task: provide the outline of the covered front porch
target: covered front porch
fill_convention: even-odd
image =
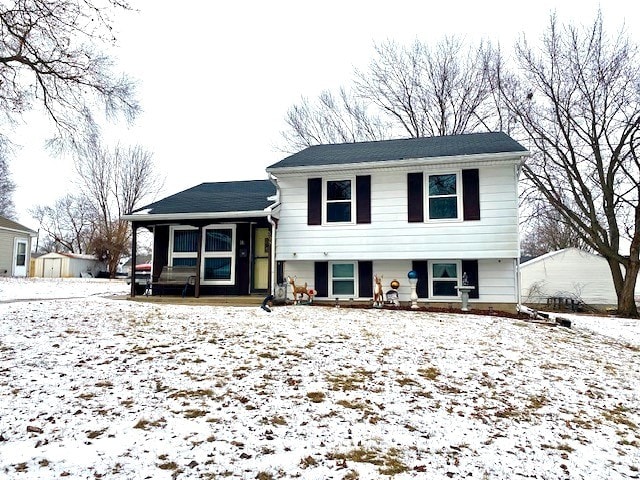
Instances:
[[[150,292],[153,297],[175,295],[198,298],[202,296],[234,297],[255,295],[262,298],[271,291],[275,280],[275,238],[279,202],[274,184],[267,180],[237,182],[205,183],[179,193],[127,214],[122,218],[132,222],[132,264],[136,265],[138,230],[145,229],[152,233],[153,240],[150,282]],[[135,282],[131,282],[131,297],[136,298]]]

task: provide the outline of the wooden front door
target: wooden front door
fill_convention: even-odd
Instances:
[[[269,287],[269,262],[271,243],[270,228],[255,228],[254,233],[254,237],[253,278],[252,291],[266,291]]]

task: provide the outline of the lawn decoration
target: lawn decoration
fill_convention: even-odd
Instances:
[[[397,307],[400,305],[399,298],[398,287],[399,289],[400,284],[398,280],[395,279],[390,282],[391,290],[386,292],[387,302],[392,304]]]
[[[296,286],[295,284],[296,276],[292,277],[288,276],[287,279],[288,283],[292,286],[292,288],[294,299],[294,304],[297,304],[304,299],[305,294],[308,300],[308,303],[312,303],[314,296],[318,293],[313,289],[308,287],[307,283],[305,282],[304,286]]]
[[[382,277],[375,274],[374,277],[374,290],[373,303],[373,307],[377,308],[381,308],[384,302],[383,297]]]

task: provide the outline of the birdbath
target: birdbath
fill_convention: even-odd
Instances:
[[[460,286],[456,286],[455,288],[459,291],[461,296],[462,306],[461,310],[464,311],[468,311],[470,310],[468,306],[469,297],[469,293],[470,291],[475,289],[475,287],[470,285],[462,285]]]
[[[419,307],[417,303],[418,297],[416,287],[418,280],[418,274],[414,270],[408,271],[408,280],[410,285],[411,291],[410,300],[411,298],[411,309],[418,309]]]

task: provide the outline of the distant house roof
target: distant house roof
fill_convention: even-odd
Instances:
[[[172,219],[182,215],[186,218],[214,216],[216,214],[233,216],[253,214],[263,212],[275,202],[268,199],[276,194],[276,188],[270,180],[253,180],[244,181],[203,183],[150,204],[122,217],[126,220],[137,220],[145,217],[149,219],[164,216]]]
[[[0,229],[12,230],[27,233],[33,235],[37,235],[37,232],[26,227],[16,222],[1,216],[0,217]]]
[[[274,169],[293,167],[306,167],[400,160],[426,158],[517,152],[524,154],[528,153],[524,147],[503,132],[493,132],[489,133],[477,133],[436,137],[416,138],[350,143],[319,145],[309,147],[278,162],[268,167],[267,171]]]

